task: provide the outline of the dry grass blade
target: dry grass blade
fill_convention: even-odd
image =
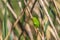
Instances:
[[[8,2],[7,3],[4,1],[3,1],[11,12],[12,12],[13,16],[17,19],[17,15],[16,14],[10,6]]]
[[[25,8],[24,10],[23,9],[20,16],[19,14],[19,16],[14,24],[14,26],[15,26],[23,15],[25,10],[26,10],[26,8],[29,4],[30,3],[28,3]]]
[[[60,18],[60,12],[59,11],[55,0],[53,0],[54,3],[59,16]]]
[[[30,38],[30,40],[34,40],[32,34],[31,30],[29,26],[30,25],[26,23],[26,24],[25,28],[28,33]],[[26,29],[26,28],[27,28],[28,29]]]
[[[56,40],[57,40],[55,33],[51,27],[49,26],[47,29],[49,30]]]
[[[1,33],[0,38],[0,40],[60,40],[60,0],[0,0],[0,28],[1,32],[0,33]]]
[[[56,19],[60,25],[60,21],[58,17],[56,17]]]
[[[59,37],[56,30],[54,25],[52,21],[50,16],[49,15],[47,10],[42,0],[38,1],[40,2],[48,18],[52,27],[54,30],[58,39],[59,39]]]

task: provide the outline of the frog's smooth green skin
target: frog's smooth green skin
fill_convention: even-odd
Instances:
[[[40,24],[38,18],[34,17],[32,18],[34,26],[37,28],[38,28]]]

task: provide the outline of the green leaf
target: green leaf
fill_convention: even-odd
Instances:
[[[13,36],[11,32],[9,39],[7,40],[13,40]]]
[[[3,20],[3,16],[1,8],[0,9],[0,19]]]
[[[19,35],[18,30],[15,28],[13,28],[13,31],[18,38]]]
[[[44,31],[45,33],[49,24],[49,21],[47,21],[47,24],[45,21],[44,26],[45,27]]]
[[[21,40],[25,40],[24,36],[22,35],[20,39]]]
[[[7,10],[6,9],[8,8],[5,8],[5,11],[3,23],[3,40],[4,40],[4,39],[7,35],[8,31],[7,22]]]
[[[12,24],[13,23],[14,23],[16,19],[14,17],[10,11],[8,9],[9,15],[8,13],[8,17]]]
[[[20,8],[18,4],[18,1],[16,0],[10,0],[10,1],[12,8],[15,12],[18,17],[20,13],[21,12]]]
[[[26,5],[25,6],[24,0],[20,0],[22,5],[23,10],[24,9]]]
[[[38,18],[34,17],[31,19],[33,20],[33,24],[34,24],[37,29],[40,25]]]
[[[26,16],[25,11],[21,19],[20,20],[22,24],[24,24],[25,18],[25,14]]]
[[[56,14],[57,12],[55,7],[53,3],[51,2],[50,2],[48,10],[49,14],[53,20],[54,19],[56,18]]]
[[[30,40],[29,36],[27,34],[25,40]]]

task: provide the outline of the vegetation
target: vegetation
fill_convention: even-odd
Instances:
[[[60,40],[60,0],[0,0],[0,40]]]

